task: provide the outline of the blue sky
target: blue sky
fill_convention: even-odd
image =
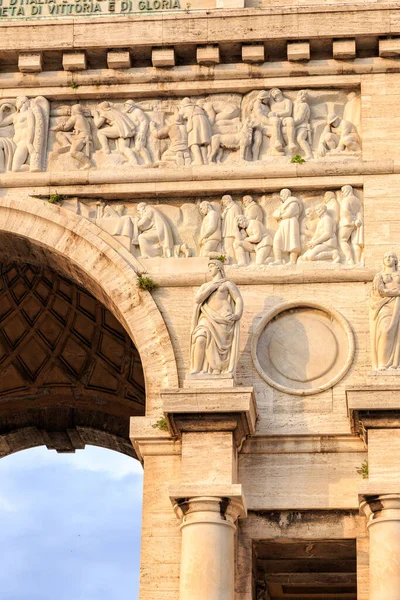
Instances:
[[[126,598],[137,600],[138,595],[141,515],[142,487],[142,469],[138,461],[113,451],[89,446],[73,454],[58,454],[43,447],[20,452],[0,460],[0,537],[1,541],[0,596],[3,600],[119,600]]]

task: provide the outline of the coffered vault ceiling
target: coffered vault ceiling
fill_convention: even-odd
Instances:
[[[61,452],[82,448],[87,443],[103,446],[136,456],[129,440],[129,416],[144,414],[145,398],[144,380],[139,354],[124,329],[108,310],[88,292],[48,268],[15,262],[1,264],[0,290],[0,456],[25,448],[44,444]]]

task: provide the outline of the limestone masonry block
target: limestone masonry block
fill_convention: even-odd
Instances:
[[[338,40],[333,41],[333,58],[338,59],[348,59],[355,58],[356,54],[356,43],[355,39],[344,39]]]
[[[197,47],[197,60],[198,64],[218,64],[220,61],[220,54],[218,46],[210,45],[206,45],[208,46],[203,46]]]
[[[174,48],[159,48],[152,50],[152,63],[154,67],[168,67],[175,66],[175,52]]]
[[[398,56],[400,53],[400,37],[389,39],[379,39],[379,57],[389,57]]]
[[[295,61],[310,60],[310,46],[309,42],[289,42],[287,45],[287,57],[289,61]]]
[[[86,54],[83,52],[73,52],[69,53],[64,53],[63,55],[62,62],[64,70],[69,71],[86,70],[87,66]]]
[[[242,58],[243,62],[248,62],[252,63],[263,62],[265,59],[265,49],[263,44],[256,44],[252,45],[242,45]]]
[[[31,73],[38,72],[42,71],[43,59],[41,52],[36,52],[34,53],[20,53],[18,59],[18,67],[20,72],[27,73]]]
[[[112,50],[107,53],[107,60],[108,68],[113,69],[123,69],[130,68],[131,64],[130,58],[130,54],[128,50]]]

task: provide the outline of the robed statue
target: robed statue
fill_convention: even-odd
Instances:
[[[375,276],[372,287],[370,306],[371,338],[372,346],[372,363],[374,368],[380,370],[400,368],[400,273],[398,269],[398,259],[396,253],[388,252],[384,255],[383,264],[383,270]]]
[[[208,269],[212,277],[212,281],[202,285],[195,296],[195,305],[191,334],[191,375],[200,374],[218,375],[223,374],[234,374],[237,360],[239,345],[239,321],[243,312],[243,301],[237,286],[225,276],[224,267],[220,260],[209,260]]]

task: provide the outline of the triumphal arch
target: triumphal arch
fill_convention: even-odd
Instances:
[[[191,0],[1,0],[0,17],[0,456],[40,445],[65,453],[93,444],[123,452],[143,462],[144,476],[140,600],[400,600],[400,272],[397,255],[400,251],[400,4],[387,0]]]

